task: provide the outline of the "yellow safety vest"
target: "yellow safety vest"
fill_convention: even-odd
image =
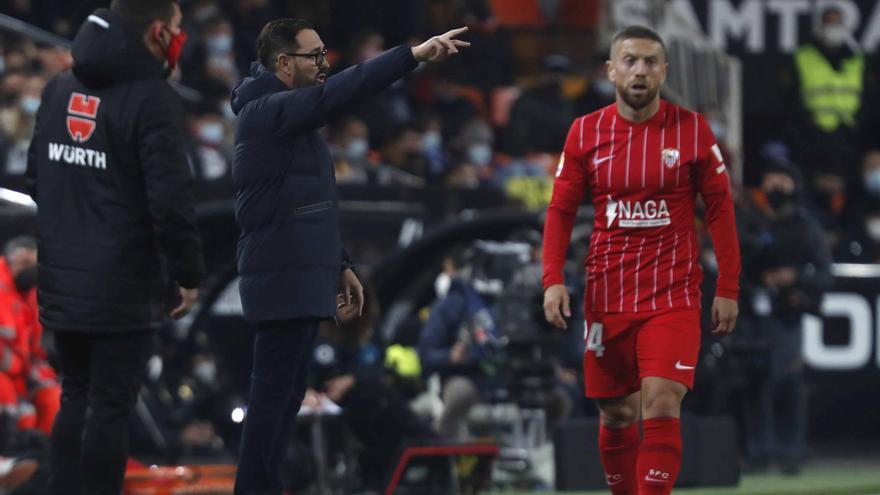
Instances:
[[[860,107],[863,84],[864,58],[861,54],[851,56],[843,61],[840,71],[835,70],[820,51],[813,46],[807,45],[798,49],[795,55],[795,59],[800,77],[802,98],[816,125],[821,129],[827,132],[835,131],[842,123],[854,128],[856,115]]]

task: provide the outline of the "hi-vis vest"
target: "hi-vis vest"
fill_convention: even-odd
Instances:
[[[795,58],[800,77],[802,98],[816,125],[825,132],[835,131],[841,124],[854,128],[856,115],[860,107],[863,81],[864,58],[861,54],[854,55],[844,60],[840,71],[835,70],[820,51],[810,45],[798,48]]]

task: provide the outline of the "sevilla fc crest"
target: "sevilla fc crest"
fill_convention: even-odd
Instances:
[[[79,93],[73,92],[71,95],[68,106],[67,127],[69,134],[74,141],[78,143],[84,143],[90,139],[96,127],[96,119],[98,108],[100,104],[100,98]]]
[[[662,150],[661,156],[662,162],[667,168],[672,168],[678,165],[680,157],[680,152],[676,149],[667,148]]]

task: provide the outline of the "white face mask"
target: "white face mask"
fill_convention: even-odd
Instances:
[[[368,140],[364,138],[354,138],[346,145],[345,152],[346,158],[352,161],[359,162],[365,158],[369,150]]]
[[[199,139],[205,143],[211,145],[217,145],[222,142],[224,135],[224,129],[222,123],[213,122],[201,124],[198,130]]]
[[[448,293],[450,287],[452,279],[447,273],[441,272],[436,278],[434,283],[435,293],[438,299],[444,298]]]
[[[468,161],[475,165],[482,167],[488,166],[492,158],[492,149],[489,144],[481,143],[479,144],[473,144],[467,148],[467,155]]]
[[[837,24],[837,25],[824,26],[820,31],[820,36],[826,45],[832,48],[837,48],[845,44],[850,37],[849,31],[845,26]]]
[[[40,98],[32,96],[26,96],[21,98],[20,102],[20,106],[23,112],[28,115],[35,115],[40,105]]]

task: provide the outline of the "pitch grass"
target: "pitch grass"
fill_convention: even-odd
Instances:
[[[859,495],[880,495],[880,459],[872,461],[862,460],[846,462],[842,461],[807,466],[801,475],[796,477],[789,477],[776,473],[743,476],[739,486],[735,488],[685,488],[673,490],[673,494],[690,495]],[[590,491],[588,492],[555,492],[559,495],[609,495],[608,491]],[[501,492],[502,495],[525,495],[526,492]]]

